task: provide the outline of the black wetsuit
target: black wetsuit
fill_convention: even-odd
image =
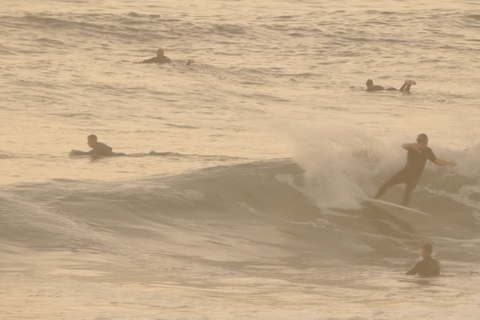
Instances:
[[[433,162],[437,159],[432,150],[428,147],[419,150],[418,151],[411,148],[408,149],[407,158],[407,162],[404,168],[395,174],[380,187],[375,197],[377,199],[381,197],[386,191],[390,187],[404,182],[406,185],[404,200],[402,205],[406,206],[409,202],[411,193],[418,183],[426,163],[427,159]]]
[[[410,93],[411,84],[404,83],[400,89],[398,91],[396,88],[388,86],[389,87],[384,87],[380,85],[374,85],[368,86],[366,91],[368,92],[383,91],[383,90],[388,91],[397,91]]]
[[[141,63],[156,63],[160,64],[169,63],[171,64],[172,63],[171,59],[165,56],[160,56],[162,57],[156,57],[146,60],[145,60]]]
[[[112,152],[112,148],[105,144],[100,142],[96,142],[95,146],[93,147],[91,151],[87,152],[86,154],[92,155],[107,156],[111,156],[116,155]]]
[[[434,276],[438,276],[440,273],[440,268],[438,262],[434,259],[430,257],[426,257],[421,261],[415,264],[415,265],[411,270],[406,273],[408,275],[416,275],[417,273],[421,276],[428,277]]]
[[[391,91],[399,91],[395,88],[391,87],[384,87],[380,85],[371,85],[369,88],[368,86],[366,91],[370,92],[379,91],[384,91],[382,90]]]

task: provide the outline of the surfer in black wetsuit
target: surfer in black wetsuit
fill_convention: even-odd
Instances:
[[[395,174],[381,186],[374,198],[378,199],[385,193],[387,189],[394,185],[402,183],[406,184],[404,199],[402,205],[407,206],[410,200],[411,194],[419,181],[427,160],[427,159],[439,166],[456,166],[455,162],[437,159],[432,150],[428,146],[428,138],[426,134],[419,134],[416,140],[418,143],[406,144],[401,146],[408,151],[407,156],[407,162],[404,168]]]
[[[89,136],[88,135],[87,141],[88,145],[93,149],[87,152],[75,150],[72,150],[70,154],[73,155],[94,155],[108,157],[113,156],[117,156],[126,155],[123,153],[116,153],[112,152],[112,148],[105,144],[97,141],[97,136],[93,134]]]
[[[369,78],[366,83],[367,88],[366,92],[384,91],[382,90],[391,91],[398,91],[403,92],[410,93],[410,89],[411,85],[416,85],[416,82],[412,80],[406,80],[405,82],[399,90],[393,87],[384,87],[380,85],[374,85],[373,81]]]
[[[141,63],[152,63],[163,64],[167,63],[171,65],[174,65],[173,61],[169,58],[164,55],[164,50],[162,49],[158,49],[157,52],[157,56],[153,58],[145,60]],[[188,66],[196,62],[192,59],[188,59],[185,65],[186,65]]]
[[[410,275],[415,275],[418,273],[419,275],[424,277],[439,276],[440,272],[440,267],[437,261],[431,257],[433,250],[432,245],[427,243],[423,245],[421,253],[423,260],[415,264],[415,266],[405,274]]]
[[[163,49],[159,49],[158,48],[156,57],[149,59],[143,61],[142,63],[154,63],[163,64],[167,63],[172,64],[172,60],[166,56],[164,55],[164,51]]]

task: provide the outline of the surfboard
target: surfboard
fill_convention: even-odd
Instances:
[[[403,206],[380,200],[371,198],[365,198],[364,201],[372,206],[393,216],[398,219],[412,223],[423,223],[427,222],[432,219],[432,215],[424,212]]]

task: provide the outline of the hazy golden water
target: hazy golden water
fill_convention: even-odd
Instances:
[[[435,319],[477,319],[479,305],[478,284],[478,226],[479,122],[480,12],[477,1],[213,1],[21,1],[3,0],[0,9],[0,118],[0,311],[4,319]],[[405,162],[401,144],[412,141],[420,131],[428,134],[436,156],[458,162],[456,169],[428,167],[413,203],[420,209],[437,214],[430,234],[417,234],[396,221],[376,219],[371,212],[326,209],[329,204],[352,201],[352,190],[363,188],[366,194]],[[442,278],[424,279],[405,277],[403,272],[419,259],[419,244],[432,241],[443,264]],[[96,159],[68,156],[71,149],[88,151],[87,136],[94,133],[111,148],[134,156]],[[394,92],[365,93],[365,80],[399,88],[407,78],[417,81],[410,95]],[[302,181],[307,176],[327,189],[314,206]],[[159,47],[176,63],[174,67],[138,63],[153,56]],[[166,157],[147,155],[151,151],[174,153]],[[185,66],[186,59],[194,59],[196,64]],[[391,192],[392,202],[402,190]]]
[[[44,4],[7,1],[3,6],[3,53],[2,152],[19,155],[22,160],[4,161],[2,173],[4,183],[70,177],[95,177],[99,172],[88,173],[84,164],[64,157],[72,149],[88,150],[85,137],[93,132],[118,152],[147,154],[150,150],[192,154],[269,159],[294,155],[298,128],[322,126],[328,123],[337,128],[360,130],[371,136],[410,139],[418,132],[428,132],[436,143],[462,149],[476,143],[478,80],[476,75],[478,40],[478,20],[473,3],[432,4],[425,2],[354,1],[341,5],[331,2],[201,2],[162,3],[154,2],[71,2],[55,1]],[[111,178],[161,173],[165,170],[144,170],[158,165],[158,159],[122,159],[111,166],[96,166]],[[368,77],[378,83],[399,88],[405,79],[416,79],[411,96],[386,94],[371,95],[361,91]],[[157,47],[164,47],[168,56],[177,61],[176,68],[133,64],[154,55]],[[183,165],[176,159],[162,167],[178,172],[199,163]],[[189,68],[181,65],[190,57],[198,62]]]

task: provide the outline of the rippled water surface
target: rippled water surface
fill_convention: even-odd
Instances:
[[[0,308],[7,319],[464,319],[477,319],[480,306],[478,260],[480,196],[479,180],[480,66],[480,10],[476,1],[223,1],[21,1],[3,0],[0,9],[0,141]],[[428,224],[402,221],[361,205],[358,193],[373,194],[377,187],[404,164],[405,154],[400,144],[413,141],[419,132],[426,132],[436,156],[457,162],[456,169],[427,166],[411,205],[434,216]],[[424,242],[431,242],[442,265],[441,278],[425,279],[403,275],[420,257],[419,249]],[[128,156],[109,158],[69,157],[71,149],[88,151],[86,137],[94,132],[105,143]],[[367,78],[378,84],[399,88],[407,78],[417,81],[410,93],[364,91]],[[174,61],[174,66],[139,63],[154,56],[159,47]],[[403,190],[395,186],[383,199],[399,203]],[[187,59],[195,59],[194,65],[185,66]],[[171,153],[165,156],[150,151]]]

